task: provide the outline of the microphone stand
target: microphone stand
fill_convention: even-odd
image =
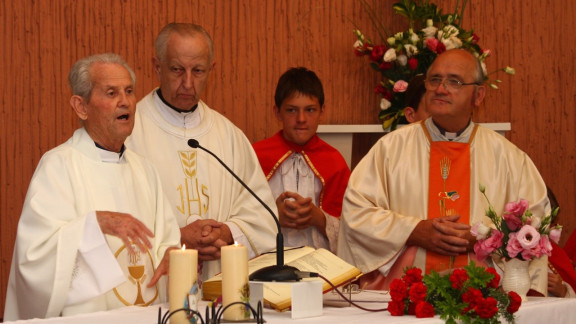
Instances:
[[[275,222],[277,227],[276,246],[276,265],[265,267],[256,271],[249,276],[249,280],[270,282],[275,281],[281,282],[288,281],[298,281],[302,278],[298,275],[299,271],[297,268],[290,266],[284,265],[284,242],[280,224],[277,217],[267,204],[260,199],[220,158],[209,150],[201,146],[197,140],[193,139],[188,139],[188,145],[193,148],[199,148],[211,155],[255,198],[260,202],[271,215]]]

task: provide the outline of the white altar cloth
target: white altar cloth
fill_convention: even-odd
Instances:
[[[439,317],[424,319],[418,319],[413,316],[392,317],[388,312],[367,312],[354,307],[332,307],[324,306],[322,317],[316,317],[292,320],[289,311],[281,313],[268,309],[264,309],[264,318],[267,323],[278,324],[286,323],[297,324],[312,323],[316,324],[331,323],[363,324],[368,323],[414,323],[418,324],[439,323],[445,323]],[[168,309],[168,305],[153,305],[148,307],[139,307],[133,306],[105,312],[99,312],[66,317],[9,322],[4,323],[33,324],[47,324],[51,323],[68,324],[122,324],[129,323],[154,324],[158,323],[158,310],[161,306],[164,313]],[[565,299],[559,298],[529,297],[528,302],[524,303],[516,315],[516,324],[565,323],[574,323],[576,316],[576,299]],[[386,303],[361,303],[362,306],[374,309],[385,307]],[[204,315],[206,303],[201,301],[199,311]]]

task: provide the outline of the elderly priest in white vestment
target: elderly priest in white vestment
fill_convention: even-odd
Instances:
[[[181,229],[181,241],[186,247],[198,250],[202,280],[206,280],[221,272],[220,247],[237,243],[247,246],[250,258],[275,248],[277,228],[273,218],[266,210],[214,157],[198,148],[191,148],[188,144],[189,139],[196,139],[201,146],[214,153],[258,196],[277,214],[276,204],[269,186],[250,142],[239,128],[216,110],[209,107],[201,98],[215,65],[213,41],[207,31],[201,26],[189,23],[170,23],[161,30],[156,39],[156,56],[151,60],[160,85],[139,101],[133,134],[127,140],[127,146],[153,162],[159,172],[165,193]]]
[[[479,190],[480,183],[486,187],[486,193],[497,213],[501,213],[506,203],[524,198],[530,202],[532,214],[542,216],[550,211],[545,184],[534,164],[528,156],[504,137],[471,121],[473,110],[479,106],[485,96],[484,76],[480,62],[469,52],[459,49],[447,51],[437,57],[427,72],[425,100],[431,117],[422,122],[409,125],[383,136],[354,169],[344,198],[338,252],[341,257],[369,275],[364,283],[370,288],[387,289],[391,280],[400,277],[405,267],[416,266],[428,272],[432,270],[439,272],[454,267],[461,267],[476,258],[472,248],[475,241],[470,232],[470,226],[481,221],[490,226],[490,220],[485,215],[488,203]],[[532,289],[536,294],[546,295],[547,279],[547,257],[531,261]]]
[[[180,243],[180,232],[171,209],[165,202],[158,174],[148,161],[125,148],[124,141],[133,129],[136,100],[134,92],[135,74],[123,59],[114,54],[101,54],[82,59],[74,64],[69,76],[73,94],[70,102],[82,125],[67,142],[47,152],[40,161],[29,186],[19,224],[8,285],[4,320],[44,318],[99,311],[133,305],[145,306],[166,300],[166,277],[160,277],[168,271],[168,251]]]

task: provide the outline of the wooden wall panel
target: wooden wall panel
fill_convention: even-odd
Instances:
[[[269,0],[249,1],[227,0],[140,0],[62,0],[56,1],[6,0],[0,2],[0,99],[0,318],[3,313],[6,284],[18,219],[30,178],[42,154],[67,139],[78,125],[68,103],[70,95],[66,79],[70,67],[78,58],[94,53],[114,51],[125,57],[137,74],[137,96],[142,97],[158,84],[151,68],[154,37],[163,25],[172,21],[192,21],[203,25],[214,37],[217,64],[204,97],[208,104],[228,117],[254,142],[271,135],[280,127],[272,115],[273,93],[277,79],[286,68],[303,65],[315,70],[324,82],[327,108],[324,123],[343,124],[377,124],[378,98],[372,91],[379,77],[370,70],[365,59],[356,58],[352,51],[354,23],[374,39],[376,34],[359,0]],[[469,2],[463,26],[475,29],[483,46],[495,54],[488,60],[489,70],[510,65],[516,68],[517,76],[498,75],[504,80],[499,91],[490,91],[483,106],[476,113],[474,119],[480,122],[512,122],[512,131],[506,136],[528,153],[558,197],[563,208],[561,215],[566,235],[576,227],[576,203],[573,197],[575,189],[575,112],[572,108],[576,93],[574,56],[576,37],[571,31],[576,9],[574,2],[549,0],[536,2],[487,0]],[[391,6],[396,0],[367,0],[383,18],[384,24],[392,31],[404,30],[403,19],[392,14]],[[451,11],[457,0],[437,0],[437,4],[447,12]]]

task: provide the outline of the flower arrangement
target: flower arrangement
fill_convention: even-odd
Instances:
[[[354,30],[357,40],[354,45],[354,51],[357,56],[368,56],[371,67],[382,75],[382,79],[374,91],[381,95],[379,118],[383,128],[394,130],[400,121],[404,122],[405,92],[411,79],[418,74],[425,74],[437,55],[447,50],[458,48],[467,49],[480,59],[484,71],[485,79],[492,88],[498,89],[497,83],[502,81],[497,79],[492,80],[488,76],[501,70],[511,75],[515,73],[514,68],[508,67],[487,73],[484,60],[491,55],[491,51],[487,49],[482,49],[478,43],[480,37],[471,30],[466,30],[461,27],[463,14],[467,0],[463,0],[460,9],[460,0],[457,1],[455,13],[449,14],[442,14],[442,10],[428,0],[402,0],[392,5],[395,13],[407,18],[409,27],[406,31],[390,34],[383,30],[374,12],[368,5],[365,0],[361,0],[363,4],[368,10],[372,22],[378,27],[382,43],[372,41],[368,38],[358,29]]]
[[[466,267],[454,270],[449,274],[441,275],[433,271],[424,277],[420,268],[408,268],[401,279],[394,279],[390,286],[390,293],[392,300],[388,305],[388,310],[392,316],[401,316],[405,314],[414,315],[419,318],[432,317],[437,314],[448,323],[500,323],[500,318],[504,318],[509,323],[514,323],[514,313],[518,311],[522,301],[519,295],[513,291],[506,293],[498,288],[500,277],[494,268],[486,268],[478,267],[473,262]]]
[[[490,254],[494,253],[506,259],[516,258],[527,261],[545,255],[551,256],[552,247],[549,240],[553,240],[556,244],[559,241],[562,227],[559,225],[553,225],[559,210],[558,206],[547,216],[541,217],[534,215],[528,210],[529,202],[524,199],[514,202],[507,203],[502,217],[498,216],[490,202],[486,196],[484,186],[480,184],[480,190],[488,202],[489,207],[486,213],[496,228],[489,227],[480,222],[473,225],[471,232],[476,237],[477,241],[474,246],[474,250],[479,260],[485,260]]]

